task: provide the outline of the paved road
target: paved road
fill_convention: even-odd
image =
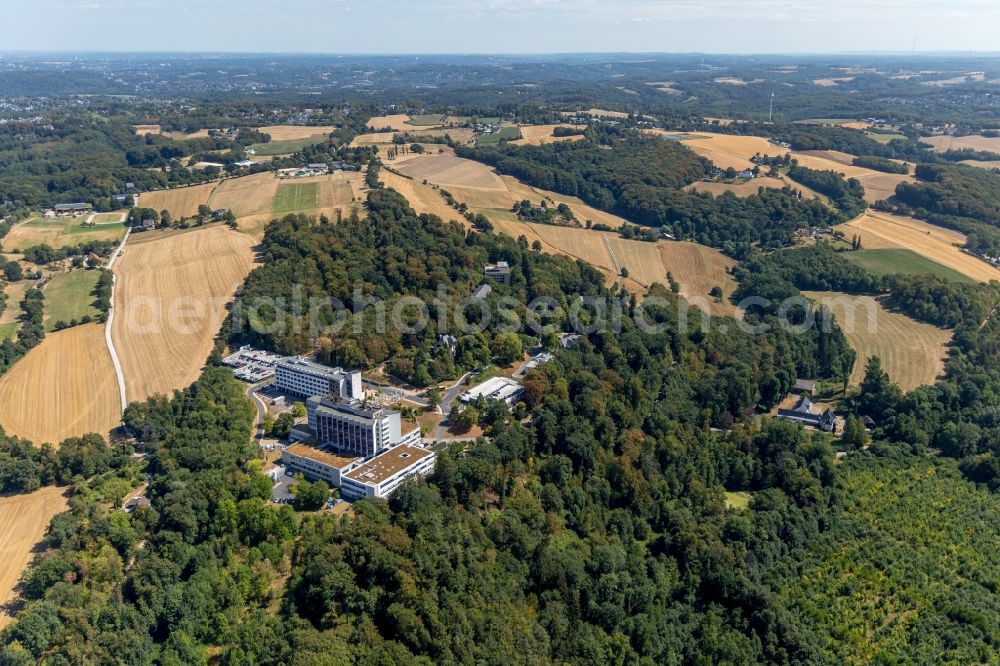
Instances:
[[[116,277],[112,271],[112,283],[109,309],[105,329],[105,341],[114,367],[119,390],[121,412],[123,413],[127,405],[126,385],[120,361],[114,346],[111,332],[115,309],[114,299],[116,282]],[[131,232],[129,227],[118,248],[113,253],[107,265],[108,271],[112,270],[120,252],[122,252]]]
[[[256,438],[259,446],[263,438],[263,421],[264,417],[267,413],[267,409],[266,405],[261,398],[257,395],[256,391],[270,383],[271,379],[266,380],[250,386],[246,389],[245,393],[255,405],[257,411],[256,430]]]
[[[442,424],[450,414],[452,405],[454,401],[461,393],[466,381],[470,377],[471,373],[466,373],[452,386],[447,389],[443,394],[440,406],[442,414]],[[434,434],[434,439],[439,440],[443,440],[446,436],[446,426],[440,424]]]

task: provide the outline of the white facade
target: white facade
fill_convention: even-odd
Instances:
[[[404,435],[400,412],[386,408],[370,407],[360,401],[329,396],[314,396],[307,400],[308,422],[318,444],[365,457],[375,456],[386,450],[399,444],[412,442],[419,438],[419,429],[408,429]]]
[[[421,477],[429,475],[434,469],[436,455],[433,451],[409,445],[399,445],[341,475],[341,496],[353,500],[369,497],[389,497],[403,482],[412,477]]]
[[[512,406],[520,397],[523,391],[523,387],[515,381],[504,377],[494,377],[472,388],[460,396],[460,400],[464,403],[474,402],[481,398],[501,400]]]
[[[275,385],[281,391],[302,397],[323,396],[333,393],[345,398],[361,399],[363,395],[361,372],[347,372],[340,368],[332,368],[295,357],[289,357],[275,364]]]

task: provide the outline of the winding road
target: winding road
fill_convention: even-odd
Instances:
[[[115,293],[116,277],[112,271],[112,278],[111,295],[109,300],[110,304],[106,319],[105,336],[106,343],[114,368],[119,389],[121,412],[124,413],[127,404],[126,386],[121,364],[112,339],[112,327],[115,311],[114,297]],[[131,232],[131,228],[129,228],[118,247],[113,253],[106,268],[111,271],[120,253],[122,253]]]

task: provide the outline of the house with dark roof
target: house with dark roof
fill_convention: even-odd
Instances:
[[[778,409],[778,418],[795,422],[827,432],[833,432],[835,425],[835,417],[832,410],[828,409],[820,414],[808,396],[803,396],[796,404],[793,409]]]

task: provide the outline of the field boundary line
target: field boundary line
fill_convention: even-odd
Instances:
[[[105,329],[105,339],[115,372],[119,391],[121,413],[124,414],[127,404],[126,387],[123,370],[112,339],[112,326],[115,309],[115,299],[116,277],[112,269],[114,264],[120,253],[124,251],[125,245],[131,233],[131,228],[129,228],[108,264],[107,269],[112,272],[112,283],[108,314]]]

